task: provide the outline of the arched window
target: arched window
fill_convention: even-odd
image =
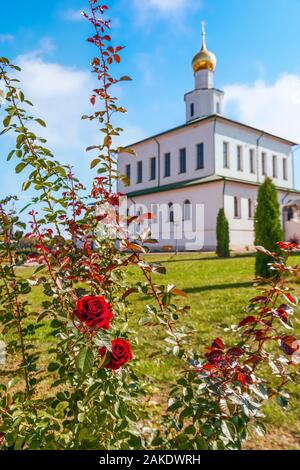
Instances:
[[[240,200],[239,198],[235,196],[234,199],[234,217],[236,218],[240,218]]]
[[[174,223],[174,215],[173,204],[171,201],[168,205],[169,209],[169,221],[170,223]]]
[[[251,198],[249,198],[248,201],[248,218],[251,219],[253,218],[253,202]]]
[[[287,214],[287,221],[289,221],[293,220],[294,216],[293,208],[291,206],[289,209],[288,207]]]
[[[188,221],[186,220],[191,220],[191,202],[188,200],[187,199],[184,203],[183,214],[183,220]]]

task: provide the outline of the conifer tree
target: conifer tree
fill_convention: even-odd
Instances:
[[[257,206],[255,216],[255,242],[256,246],[262,246],[268,250],[273,252],[278,250],[277,242],[282,241],[283,237],[283,233],[280,220],[280,207],[276,188],[270,179],[266,178],[265,182],[260,187],[258,193]],[[262,252],[257,252],[256,257],[256,264],[255,269],[257,275],[265,278],[272,277],[273,273],[269,268],[268,264],[273,260]]]
[[[217,240],[217,247],[216,252],[218,256],[223,258],[230,257],[230,252],[229,247],[230,243],[229,228],[228,220],[227,219],[223,208],[222,207],[219,211],[217,218],[217,226],[216,230]]]

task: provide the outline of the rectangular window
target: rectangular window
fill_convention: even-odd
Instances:
[[[204,169],[204,144],[202,143],[198,144],[197,145],[197,165],[196,169]]]
[[[190,108],[190,116],[193,117],[195,113],[194,110],[194,103],[191,103]]]
[[[164,177],[170,177],[171,173],[171,155],[170,153],[166,153],[164,156]]]
[[[243,171],[243,162],[242,147],[243,146],[239,145],[237,147],[237,170],[239,171]]]
[[[131,166],[132,165],[128,164],[126,166],[126,176],[128,180],[129,184],[130,183],[131,177]]]
[[[288,180],[288,175],[287,160],[286,158],[283,158],[283,178],[284,180]]]
[[[220,114],[220,102],[217,102],[216,105],[216,113],[219,114]]]
[[[156,178],[156,158],[154,157],[150,159],[150,180],[155,180]]]
[[[275,155],[273,155],[273,177],[276,178],[277,178],[278,174],[277,163],[277,156]]]
[[[184,148],[182,149],[180,149],[179,164],[179,173],[186,173],[186,149]]]
[[[261,159],[262,157],[262,174],[263,176],[267,176],[267,159],[266,152],[262,152]]]
[[[253,149],[250,149],[249,154],[249,159],[250,159],[249,163],[250,173],[255,173],[255,153]]]
[[[142,183],[143,179],[143,166],[142,161],[138,161],[140,162],[137,162],[137,183]]]
[[[229,168],[229,143],[227,142],[223,142],[223,164],[224,168]]]

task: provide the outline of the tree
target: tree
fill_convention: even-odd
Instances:
[[[283,233],[280,221],[280,206],[278,201],[277,190],[270,178],[266,178],[265,182],[259,187],[257,205],[255,216],[255,242],[256,246],[263,246],[268,250],[274,252],[278,251],[278,246],[275,244],[283,238]],[[270,257],[262,252],[257,252],[256,257],[256,267],[255,265],[256,275],[263,277],[272,277],[273,273],[268,264],[271,262]]]
[[[230,244],[229,227],[228,221],[226,217],[225,212],[223,208],[222,207],[219,211],[217,218],[217,226],[216,230],[217,238],[217,247],[216,252],[218,256],[223,258],[230,257],[229,244]]]

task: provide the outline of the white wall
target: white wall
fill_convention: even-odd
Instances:
[[[216,147],[216,174],[254,182],[263,182],[265,177],[262,173],[262,152],[266,152],[267,170],[267,176],[272,178],[276,186],[291,188],[293,187],[293,178],[292,149],[290,145],[279,140],[268,136],[263,136],[260,140],[258,148],[257,145],[257,139],[261,136],[260,132],[245,128],[223,121],[218,121],[216,127],[215,143]],[[223,153],[223,142],[229,142],[229,159],[230,165],[228,169],[224,168]],[[239,144],[242,148],[243,160],[243,171],[238,171],[237,166],[237,147]],[[250,173],[250,149],[254,149],[255,163],[255,173]],[[272,159],[273,155],[277,155],[278,178],[273,178],[273,168]],[[284,180],[283,175],[283,158],[287,158],[287,162],[288,172],[287,171],[288,180]]]
[[[230,182],[226,182],[224,196],[224,209],[229,222],[230,230],[231,249],[240,251],[247,248],[254,249],[254,240],[255,236],[254,229],[254,219],[249,219],[248,214],[248,199],[252,199],[252,201],[256,201],[257,199],[258,186],[248,185],[244,183]],[[283,223],[282,210],[283,212],[283,206],[288,202],[299,200],[299,193],[292,192],[278,191],[278,199],[281,210],[281,218],[280,222]],[[240,201],[240,217],[235,218],[234,213],[234,197],[238,197]],[[290,236],[290,227],[285,226],[285,240],[289,240]],[[299,228],[300,231],[300,224],[298,224]]]
[[[166,185],[183,181],[200,178],[213,174],[214,170],[213,153],[213,120],[206,120],[206,121],[190,125],[157,137],[157,140],[160,144],[160,186]],[[119,187],[119,191],[126,193],[159,186],[158,185],[158,167],[155,181],[150,181],[150,161],[151,157],[156,157],[158,165],[158,145],[154,138],[132,146],[138,156],[133,156],[125,153],[120,155],[119,160],[119,171],[124,175],[126,164],[131,164],[131,183],[130,187],[125,188],[120,182]],[[200,170],[196,170],[197,144],[204,142],[204,169]],[[186,148],[187,162],[187,173],[179,174],[179,152],[181,148]],[[164,177],[164,154],[171,152],[171,177]],[[137,185],[137,162],[143,160],[143,182]]]
[[[130,205],[130,214],[133,214],[135,205],[136,211],[140,202],[146,206],[148,211],[151,211],[151,205],[159,204],[167,206],[171,201],[174,205],[179,204],[182,208],[187,198],[191,202],[194,212],[196,209],[196,205],[204,205],[204,247],[199,245],[192,248],[196,251],[201,249],[208,250],[214,250],[216,246],[216,222],[218,211],[223,205],[223,181],[197,185],[186,188],[160,192],[133,198],[133,201],[128,201]],[[176,243],[172,235],[167,239],[161,239],[166,233],[162,234],[160,229],[158,233],[158,227],[153,227],[153,231],[152,236],[159,240],[159,245],[154,245],[151,249],[157,249],[167,245],[171,245],[175,247]],[[185,248],[179,240],[178,243],[178,248],[183,249]],[[192,232],[196,229],[195,219],[192,225]],[[201,218],[201,208],[199,208],[198,214]],[[175,222],[182,222],[177,219],[175,213]],[[164,221],[168,223],[168,216]]]

